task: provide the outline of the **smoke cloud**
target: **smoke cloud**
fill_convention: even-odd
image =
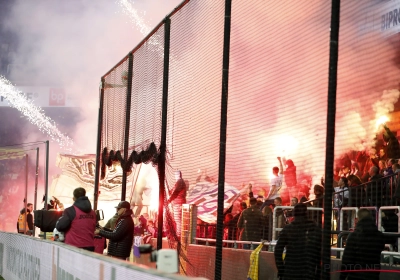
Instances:
[[[14,59],[13,64],[18,65],[10,74],[10,78],[16,86],[57,86],[65,89],[69,98],[77,104],[77,108],[53,110],[44,109],[50,117],[54,116],[61,121],[57,124],[60,131],[68,135],[74,142],[73,153],[95,153],[96,143],[100,78],[143,39],[143,35],[116,1],[103,0],[95,1],[89,1],[79,0],[71,2],[41,0],[35,1],[15,0],[11,6],[10,14],[2,20],[3,27],[17,38],[17,48],[14,52]],[[162,20],[166,14],[179,4],[180,0],[165,1],[153,0],[129,2],[135,8],[145,24],[152,28]],[[13,140],[20,144],[29,141],[45,141],[48,137],[31,124],[22,118],[13,129],[20,132],[21,139]],[[49,185],[53,176],[60,171],[55,167],[56,155],[59,150],[56,143],[50,143],[50,170]],[[40,179],[39,202],[44,191],[42,179]],[[15,212],[6,214],[15,220],[19,209],[14,208]],[[44,170],[43,157],[41,157],[41,178]],[[31,191],[28,200],[32,201],[33,196]]]

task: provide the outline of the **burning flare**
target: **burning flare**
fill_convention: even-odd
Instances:
[[[385,115],[380,117],[376,120],[376,129],[377,129],[382,125],[389,121],[390,119],[386,116]]]

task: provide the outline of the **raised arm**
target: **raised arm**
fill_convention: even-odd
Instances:
[[[278,160],[280,165],[279,168],[280,169],[279,174],[283,174],[283,166],[281,157],[277,157]]]

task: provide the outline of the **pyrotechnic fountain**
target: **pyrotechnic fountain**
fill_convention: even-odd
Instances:
[[[73,142],[71,138],[61,132],[60,131],[54,121],[46,115],[41,108],[33,104],[30,100],[26,99],[22,92],[15,87],[12,83],[2,76],[0,76],[0,93],[9,103],[11,107],[15,108],[23,114],[33,125],[37,126],[40,131],[48,135],[53,141],[57,142],[61,149],[68,152],[72,149]]]

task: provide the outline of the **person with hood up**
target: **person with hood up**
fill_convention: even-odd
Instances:
[[[300,203],[293,208],[294,221],[284,227],[280,234],[275,248],[274,255],[279,278],[287,280],[294,279],[302,279],[306,280],[315,279],[320,279],[320,261],[321,243],[322,235],[321,230],[314,222],[307,219],[307,205]],[[284,259],[283,258],[284,249],[286,246],[286,255]]]
[[[379,231],[371,214],[368,209],[360,209],[357,214],[358,220],[354,233],[353,231],[348,237],[343,255],[341,269],[340,279],[361,279],[365,280],[370,279],[380,279],[381,259],[381,253],[384,249],[385,245],[385,239],[383,233]]]
[[[86,194],[86,190],[81,187],[75,189],[73,192],[73,198],[74,204],[64,210],[63,214],[57,222],[56,227],[57,231],[65,233],[65,243],[76,247],[91,251],[94,251],[94,232],[96,228],[96,215]]]
[[[116,207],[118,211],[118,219],[116,223],[115,228],[111,231],[105,228],[96,229],[95,234],[109,239],[108,250],[108,255],[112,257],[124,260],[129,257],[132,249],[134,234],[134,224],[133,220],[131,216],[133,213],[130,207],[130,203],[126,201],[121,201]]]

